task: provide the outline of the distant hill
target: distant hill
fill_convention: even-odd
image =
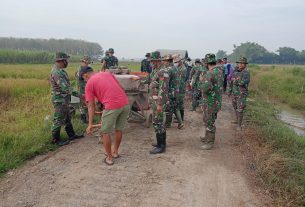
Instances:
[[[4,37],[0,37],[0,49],[5,49],[23,51],[35,51],[54,52],[62,51],[72,55],[82,55],[99,56],[103,55],[103,49],[98,43],[88,42],[83,40],[65,39],[38,39],[22,38]]]

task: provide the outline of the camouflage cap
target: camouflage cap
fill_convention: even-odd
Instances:
[[[57,52],[56,55],[55,60],[56,62],[69,59],[71,57],[65,53],[61,52]]]
[[[92,61],[90,57],[91,56],[86,55],[80,60],[83,62],[93,63],[92,62]]]
[[[176,63],[181,61],[182,59],[180,54],[176,54],[172,56],[173,58],[173,62]]]
[[[114,53],[114,49],[113,48],[109,48],[108,52],[109,50],[109,53]]]
[[[162,61],[173,60],[173,59],[172,55],[168,54],[170,55],[166,55],[162,57]]]
[[[86,73],[91,72],[93,72],[93,69],[91,67],[87,66],[88,67],[81,67],[79,74],[80,78],[81,77]]]
[[[195,59],[195,63],[201,63],[200,59],[196,58],[198,59]]]
[[[155,51],[151,53],[151,60],[161,60],[161,56],[159,51]]]
[[[150,57],[152,55],[150,53],[146,53],[145,57]]]
[[[209,64],[210,63],[216,63],[216,58],[215,54],[209,53],[210,54],[206,54],[205,57],[205,63]]]
[[[248,58],[242,57],[241,57],[239,61],[235,62],[238,63],[248,64],[247,59]]]

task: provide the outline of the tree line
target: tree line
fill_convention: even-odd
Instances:
[[[51,52],[55,53],[61,51],[65,52],[71,55],[82,55],[99,56],[103,55],[103,48],[97,43],[89,42],[81,40],[67,39],[40,39],[22,38],[4,37],[0,37],[0,49],[16,50],[23,51],[34,51]]]
[[[220,58],[227,57],[229,60],[234,61],[238,60],[241,56],[243,56],[247,57],[248,61],[248,62],[258,64],[305,64],[305,50],[299,51],[293,48],[289,47],[280,47],[276,52],[270,52],[264,47],[256,43],[252,42],[247,42],[245,43],[241,43],[239,46],[233,45],[234,48],[232,53],[231,54],[227,54],[227,52],[223,50],[219,50],[216,54],[217,58]]]
[[[0,63],[17,64],[26,64],[24,63],[31,64],[36,64],[53,63],[55,59],[55,53],[51,52],[36,51],[18,50],[0,49]],[[70,59],[71,62],[79,62],[79,60],[83,57],[80,55],[72,55]]]

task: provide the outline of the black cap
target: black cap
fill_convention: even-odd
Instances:
[[[85,73],[92,72],[93,72],[93,69],[92,68],[88,66],[89,67],[81,67],[81,69],[79,73],[79,76],[82,77]]]

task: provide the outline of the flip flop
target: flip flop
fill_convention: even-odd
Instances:
[[[111,163],[107,162],[107,158],[109,157],[107,157],[104,159],[104,163],[109,166],[113,165],[114,164],[113,160]]]

